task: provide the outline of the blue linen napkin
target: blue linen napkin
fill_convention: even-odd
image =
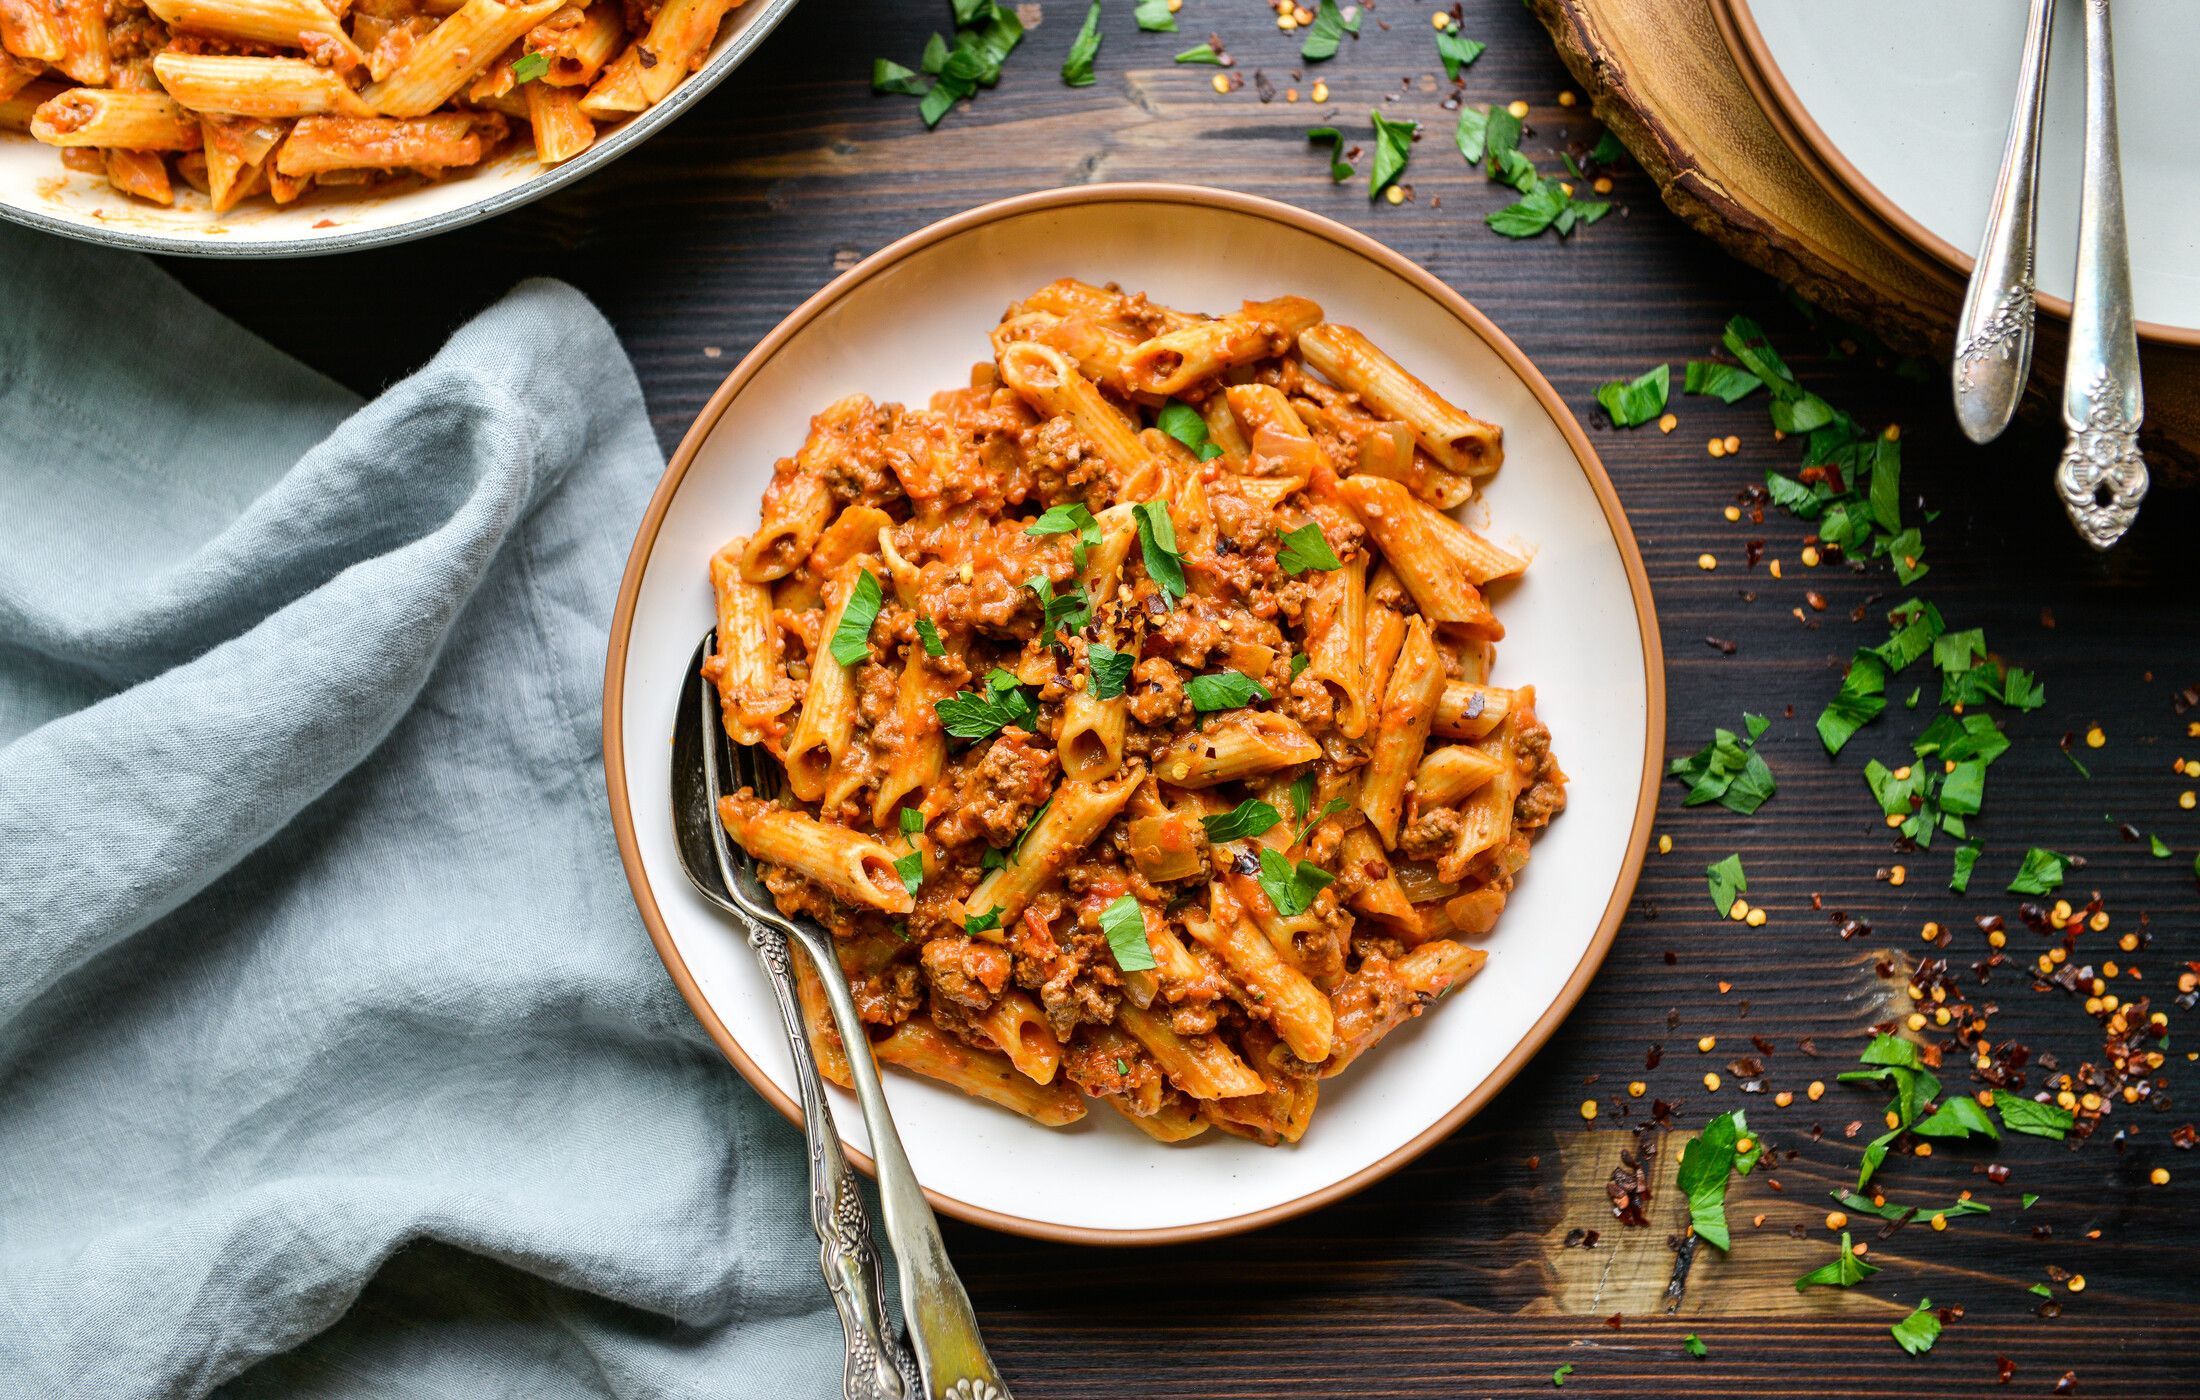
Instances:
[[[427,367],[367,405],[202,306],[146,261],[0,229],[0,1397],[81,1397],[821,1397],[838,1394],[840,1336],[817,1275],[796,1135],[739,1083],[683,1007],[639,926],[615,853],[601,777],[599,687],[612,597],[636,519],[662,464],[630,365],[601,315],[563,284],[530,281],[460,331]]]

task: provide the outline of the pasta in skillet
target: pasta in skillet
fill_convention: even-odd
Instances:
[[[660,101],[702,62],[723,21],[743,0],[0,0],[0,123],[59,149],[68,168],[103,175],[116,189],[157,204],[174,204],[176,178],[207,194],[215,214],[259,194],[288,205],[316,186],[364,187],[394,176],[433,176],[483,162],[522,124],[541,163],[558,164],[592,145],[600,123],[615,123]]]
[[[725,827],[759,862],[778,906],[829,929],[877,1057],[1054,1126],[1080,1119],[1095,1098],[1162,1142],[1218,1130],[1272,1145],[1304,1134],[1322,1083],[1475,972],[1535,833],[1563,808],[1566,790],[1530,688],[1487,683],[1500,625],[1482,590],[1526,565],[1446,514],[1502,462],[1502,430],[1456,407],[1309,300],[1283,296],[1211,318],[1065,279],[1010,307],[970,382],[915,410],[847,396],[816,417],[800,450],[777,464],[756,528],[710,560],[718,643],[705,667],[735,742],[763,745],[785,765],[788,794],[773,802],[745,789],[722,800]],[[803,998],[822,1066],[845,1085],[847,1061],[806,963]]]

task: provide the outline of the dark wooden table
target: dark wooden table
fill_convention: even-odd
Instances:
[[[1185,0],[1181,35],[1137,34],[1126,0],[1111,0],[1095,86],[1071,90],[1056,75],[1084,6],[1052,0],[997,88],[926,133],[911,101],[867,92],[873,55],[913,62],[945,3],[810,0],[728,85],[635,155],[575,189],[482,227],[344,261],[171,267],[219,307],[364,393],[418,365],[456,322],[526,274],[564,277],[591,295],[623,334],[668,451],[738,354],[838,270],[900,235],[986,199],[1071,183],[1156,177],[1239,188],[1306,206],[1363,228],[1452,282],[1518,340],[1592,429],[1648,559],[1665,633],[1672,752],[1690,752],[1747,709],[1775,717],[1763,744],[1781,790],[1754,818],[1663,800],[1671,855],[1654,855],[1602,975],[1547,1051],[1466,1130],[1357,1199],[1242,1239],[1149,1251],[1082,1251],[951,1225],[949,1235],[999,1359],[1025,1399],[1539,1395],[1569,1363],[1568,1392],[1620,1395],[2046,1394],[2071,1369],[2081,1396],[2200,1395],[2198,1158],[2171,1146],[2195,1085],[2174,977],[2200,950],[2199,813],[2178,810],[2174,758],[2200,753],[2172,696],[2200,679],[2200,508],[2159,491],[2125,546],[2104,561],[2076,542],[2047,484],[2058,435],[2029,428],[1982,452],[1958,441],[1938,378],[1911,384],[1861,355],[1836,358],[1775,285],[1725,259],[1664,211],[1640,174],[1620,172],[1613,215],[1569,240],[1499,238],[1480,219],[1510,197],[1457,157],[1427,10],[1387,0],[1323,70],[1333,101],[1288,103],[1299,47],[1257,0]],[[1882,1095],[1832,1084],[1872,1024],[1909,1009],[1885,955],[1917,952],[1926,919],[1958,927],[1952,963],[1985,955],[1975,916],[2016,911],[2000,886],[2034,843],[2088,857],[2070,891],[2101,890],[2117,923],[2076,955],[2135,963],[2173,1027],[2167,1090],[2076,1147],[2028,1137],[1897,1161],[1883,1174],[1894,1200],[1935,1202],[1972,1187],[1995,1213],[1868,1239],[1882,1272],[1857,1288],[1796,1294],[1789,1281],[1833,1256],[1826,1192],[1853,1179],[1860,1144],[1842,1129],[1878,1113]],[[1761,399],[1733,407],[1676,396],[1680,430],[1612,431],[1592,401],[1599,383],[1709,351],[1734,312],[1759,317],[1814,387],[1867,422],[1901,424],[1912,493],[1943,513],[1925,529],[1931,574],[1917,591],[2046,681],[2047,707],[2015,719],[1977,828],[1989,851],[1967,898],[1945,892],[1948,853],[1897,855],[1859,776],[1866,756],[1898,761],[1926,713],[1893,712],[1830,762],[1809,727],[1854,646],[1880,641],[1895,586],[1884,569],[1799,568],[1799,522],[1727,523],[1720,512],[1769,465],[1796,466],[1795,446],[1772,443]],[[1675,1309],[1666,1297],[1679,1225],[1668,1142],[1647,1228],[1614,1221],[1603,1187],[1654,1097],[1674,1103],[1680,1128],[1743,1105],[1779,1159],[1732,1191],[1733,1254],[1698,1253]],[[1467,100],[1532,104],[1530,149],[1547,171],[1597,133],[1533,21],[1510,0],[1469,0],[1465,31],[1491,46],[1466,77]],[[1402,207],[1368,202],[1361,180],[1332,187],[1303,130],[1334,121],[1364,133],[1372,103],[1427,123]],[[2073,1067],[2101,1053],[2101,1030],[2075,999],[2005,970],[1990,988],[1996,1027]],[[1770,923],[1752,930],[1712,915],[1702,869],[1737,850]],[[1928,1357],[1904,1356],[1886,1330],[1922,1292],[1965,1310]],[[1767,1038],[1767,1088],[1795,1091],[1793,1107],[1699,1082],[1751,1045]],[[1168,56],[1218,30],[1249,83],[1226,97]],[[2097,722],[2107,735],[2082,779],[2056,742]],[[2166,861],[2122,840],[2103,814],[2161,834],[2178,852]],[[2082,1295],[2052,1284],[2060,1317],[2037,1316],[2050,1265],[2086,1276]],[[373,308],[335,333],[322,308],[338,278],[347,304]],[[1785,561],[1785,582],[1743,565],[1749,539]],[[2148,915],[2152,946],[2117,956],[2110,943]],[[1847,942],[1812,896],[1873,926]],[[2048,944],[2012,919],[2012,951],[2029,960]],[[1710,458],[1707,437],[1743,437],[1740,458]],[[1898,889],[1874,877],[1899,860],[1916,874]],[[1627,1081],[1651,1090],[1622,1117]],[[1255,69],[1280,91],[1258,101]]]

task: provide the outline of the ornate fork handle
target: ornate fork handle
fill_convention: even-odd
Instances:
[[[2119,162],[2109,0],[2085,0],[2086,91],[2079,244],[2063,411],[2069,438],[2055,476],[2058,491],[2079,534],[2097,550],[2107,550],[2128,530],[2149,487],[2148,471],[2137,443],[2143,407]]]
[[[781,931],[745,916],[750,943],[765,966],[786,1030],[802,1107],[810,1170],[811,1217],[820,1245],[821,1270],[843,1326],[846,1343],[843,1384],[846,1400],[913,1400],[922,1394],[914,1362],[888,1323],[879,1258],[871,1233],[869,1215],[835,1129],[798,1003],[788,940]]]

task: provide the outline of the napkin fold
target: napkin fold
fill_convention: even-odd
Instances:
[[[631,367],[604,319],[570,287],[529,281],[458,332],[428,366],[367,404],[200,305],[149,262],[0,227],[0,1289],[0,1397],[788,1397],[838,1395],[839,1332],[818,1280],[797,1137],[741,1084],[681,1005],[633,912],[609,825],[601,769],[600,680],[613,595],[636,520],[662,464]]]

